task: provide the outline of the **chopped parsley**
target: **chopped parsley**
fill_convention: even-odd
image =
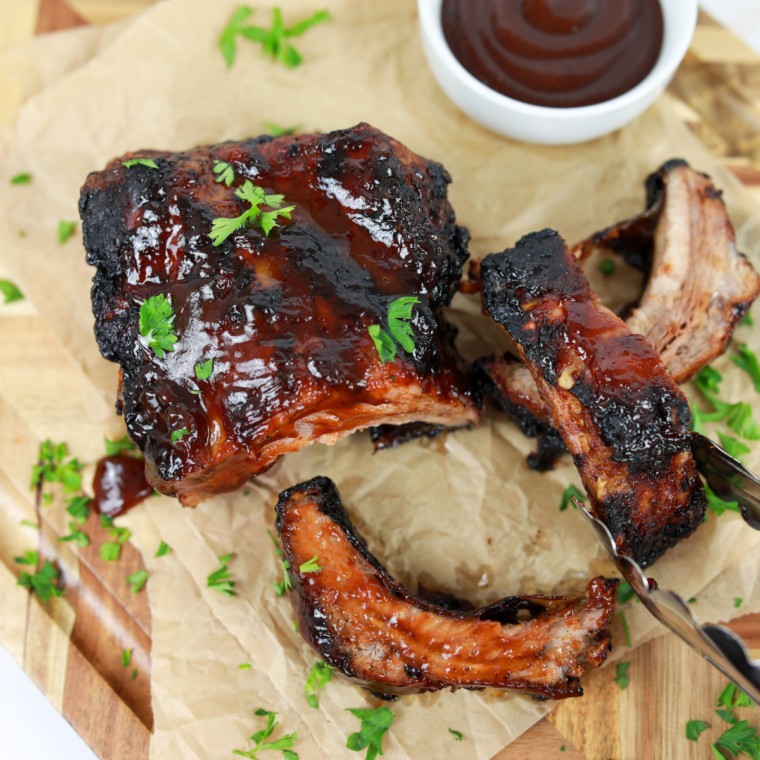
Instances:
[[[244,670],[249,670],[252,668],[251,664],[247,663],[243,663],[238,666],[239,669]]]
[[[250,208],[237,217],[231,218],[223,217],[212,220],[212,229],[209,236],[213,241],[213,246],[218,246],[231,235],[248,224],[259,226],[267,237],[272,229],[278,225],[276,219],[279,215],[289,220],[295,206],[280,208],[285,196],[276,194],[266,195],[263,188],[254,185],[247,179],[244,184],[235,191],[236,196],[251,204]],[[274,210],[263,213],[259,207],[263,205],[268,206]]]
[[[298,755],[294,752],[290,751],[298,739],[297,733],[287,734],[278,740],[265,742],[264,740],[268,738],[279,724],[275,719],[277,713],[260,708],[255,711],[255,715],[267,717],[267,724],[265,728],[253,734],[249,739],[256,744],[253,748],[247,751],[233,750],[233,754],[244,757],[256,760],[256,753],[266,750],[279,750],[283,751],[283,756],[285,760],[298,760]]]
[[[739,356],[731,356],[730,360],[746,372],[750,377],[753,383],[755,390],[760,394],[760,364],[755,353],[745,343],[738,347]]]
[[[748,312],[743,319],[739,322],[739,326],[747,326],[751,327],[754,326],[754,322],[751,313]]]
[[[168,544],[162,540],[156,553],[155,556],[157,558],[164,556],[172,552],[172,548]]]
[[[0,293],[4,298],[4,303],[7,304],[24,299],[24,296],[15,284],[8,280],[0,279]]]
[[[186,428],[183,428],[172,431],[171,435],[171,439],[172,443],[176,443],[182,440],[184,436],[189,434],[189,430]]]
[[[132,160],[123,161],[122,163],[126,168],[130,168],[136,165],[141,165],[149,168],[158,169],[158,167],[154,160],[150,159],[130,159]]]
[[[174,345],[178,340],[173,327],[175,316],[170,300],[162,294],[148,298],[140,307],[139,320],[139,328],[145,346],[152,349],[159,359],[164,358],[164,352],[174,350]]]
[[[77,226],[77,221],[72,221],[60,220],[58,226],[58,243],[62,245],[66,243],[73,235]]]
[[[107,456],[116,456],[121,455],[127,452],[135,451],[138,449],[126,434],[124,437],[116,441],[112,441],[107,438],[104,438],[105,447]]]
[[[52,502],[52,494],[48,493],[47,494],[43,494],[42,497],[41,502],[42,506],[49,506]]]
[[[599,266],[599,271],[605,276],[610,276],[614,274],[616,270],[616,265],[614,261],[610,259],[604,259]]]
[[[26,572],[22,572],[17,584],[37,594],[41,601],[45,602],[54,597],[60,597],[65,594],[65,590],[58,588],[56,585],[59,575],[55,567],[47,559],[36,574],[30,574]]]
[[[138,674],[136,669],[133,669],[131,676],[131,680],[136,680]]]
[[[622,623],[627,644],[630,648],[632,646],[630,634],[628,624],[625,615],[622,611],[618,613]]]
[[[741,598],[734,598],[734,607],[738,609],[739,608],[741,607],[743,603],[743,599]]]
[[[282,127],[270,122],[263,122],[268,131],[268,133],[275,137],[293,134],[301,128],[302,124],[298,124],[291,127]]]
[[[69,455],[66,443],[54,444],[48,439],[40,444],[39,455],[39,464],[32,466],[31,490],[45,482],[62,482],[64,493],[70,493],[78,491],[81,487],[81,477],[80,472],[83,466],[77,459],[71,459],[67,462],[65,461]]]
[[[689,720],[686,725],[686,738],[691,741],[697,742],[700,734],[709,728],[708,724],[702,721],[696,720]]]
[[[141,569],[132,574],[127,578],[127,582],[130,587],[130,593],[138,593],[144,588],[149,577],[149,573],[145,569]]]
[[[85,496],[75,496],[65,502],[67,505],[67,511],[77,525],[81,525],[85,523],[89,517],[90,511],[89,505],[90,501],[89,497]]]
[[[704,483],[704,487],[705,493],[710,509],[720,517],[725,511],[739,512],[740,510],[738,502],[729,502],[722,499],[715,494],[707,483]]]
[[[621,691],[625,690],[629,684],[629,680],[627,673],[631,663],[629,662],[621,662],[616,664],[616,676],[614,680],[620,685]]]
[[[234,169],[230,163],[216,160],[214,162],[213,172],[219,175],[215,181],[217,183],[224,183],[227,187],[231,186],[235,178],[235,174]]]
[[[751,406],[742,402],[731,404],[720,401],[717,397],[720,382],[723,380],[722,375],[713,368],[709,366],[702,369],[696,376],[694,382],[698,388],[715,410],[711,412],[703,412],[692,404],[692,429],[704,434],[704,423],[725,420],[727,425],[736,433],[749,440],[760,440],[760,428],[753,416]]]
[[[234,555],[231,553],[218,558],[221,566],[217,571],[210,574],[207,578],[207,586],[216,590],[230,597],[238,595],[233,589],[235,585],[235,581],[229,580],[232,576],[228,569],[227,565],[231,560]]]
[[[753,707],[754,703],[744,692],[737,688],[734,683],[729,682],[719,696],[717,702],[718,706],[723,706],[727,708],[738,707]]]
[[[288,572],[290,568],[290,564],[286,559],[282,558],[280,547],[277,541],[269,529],[268,533],[273,543],[276,555],[282,564],[284,577],[283,582],[271,584],[274,586],[277,596],[284,596],[287,591],[293,588]]]
[[[116,561],[120,558],[121,546],[117,543],[109,542],[105,542],[100,545],[99,551],[101,559],[105,561]]]
[[[213,359],[209,359],[201,364],[201,363],[195,365],[195,370],[197,380],[204,380],[208,379],[211,375],[213,371]]]
[[[34,550],[27,550],[22,557],[15,557],[14,560],[17,564],[26,565],[36,567],[39,563],[39,553]]]
[[[332,19],[328,11],[319,11],[288,28],[283,25],[281,9],[273,8],[272,26],[269,30],[262,27],[243,25],[254,11],[249,6],[240,6],[236,10],[227,26],[224,30],[219,41],[219,47],[229,69],[234,62],[236,54],[236,39],[239,34],[251,41],[262,44],[264,56],[281,63],[290,68],[295,68],[303,62],[303,58],[290,42],[291,38],[300,36],[314,25]]]
[[[294,621],[291,621],[291,623],[294,627],[294,629],[297,634],[299,633],[299,629],[298,622]]]
[[[33,523],[25,519],[22,519],[19,523],[19,525],[33,528],[34,529],[39,529],[39,524],[35,523]]]
[[[11,178],[10,183],[13,185],[20,185],[29,184],[32,179],[32,175],[29,173],[20,173]]]
[[[462,741],[463,739],[463,734],[459,731],[449,728],[448,731],[453,735],[455,740],[458,741]],[[561,751],[564,751],[564,748],[562,748]]]
[[[412,309],[415,304],[420,303],[420,299],[416,297],[402,297],[389,304],[387,322],[390,335],[378,325],[369,326],[368,331],[374,342],[382,363],[394,361],[397,353],[393,337],[407,353],[413,353],[415,347],[413,330],[410,321],[412,317]]]
[[[318,710],[319,704],[316,695],[317,690],[324,687],[331,680],[333,667],[321,661],[314,664],[310,670],[304,689],[309,706]]]
[[[743,461],[742,457],[750,452],[750,448],[733,437],[717,432],[722,446],[729,455],[741,461]]]
[[[575,509],[576,507],[571,498],[573,496],[577,499],[582,502],[587,498],[585,494],[581,493],[574,485],[569,485],[563,493],[560,506],[558,511],[565,511],[571,504]]]
[[[83,548],[90,545],[90,539],[88,535],[78,529],[75,522],[69,522],[69,526],[71,533],[68,535],[59,537],[57,540],[60,542],[64,542],[75,541],[77,545]]]
[[[299,568],[301,573],[306,573],[319,571],[323,568],[317,564],[318,557],[315,555],[314,557],[306,562],[301,564]]]
[[[117,561],[120,557],[121,545],[127,542],[131,536],[131,532],[128,528],[114,527],[112,518],[105,515],[101,515],[101,528],[107,529],[113,541],[102,543],[99,549],[100,557],[105,561]]]
[[[715,743],[715,745],[710,745],[713,749],[717,757],[722,756],[718,749],[724,749],[735,756],[743,752],[755,760],[760,757],[760,739],[755,728],[750,727],[747,720],[743,720],[738,722],[726,731]]]
[[[113,528],[113,518],[104,514],[100,514],[100,527],[104,529]]]
[[[382,755],[382,741],[383,737],[390,727],[395,717],[394,713],[388,707],[382,707],[372,710],[348,709],[354,716],[360,719],[361,723],[360,731],[349,736],[346,747],[354,751],[360,751],[367,747],[366,760],[374,760],[378,755]]]
[[[716,709],[715,712],[721,719],[730,724],[737,724],[738,720],[729,710],[721,709]]]
[[[626,603],[632,599],[635,595],[634,591],[630,584],[626,581],[622,581],[618,587],[617,596],[618,602],[622,604]]]
[[[130,666],[132,657],[132,651],[134,651],[130,649],[122,650],[122,665],[125,669]]]

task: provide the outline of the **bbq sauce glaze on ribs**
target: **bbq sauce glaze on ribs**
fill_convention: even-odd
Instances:
[[[324,660],[335,667],[344,677],[381,695],[410,694],[449,688],[481,689],[488,686],[556,699],[582,695],[579,677],[588,668],[602,664],[610,647],[610,636],[606,628],[614,611],[614,594],[617,582],[595,577],[585,593],[573,596],[525,596],[506,598],[480,609],[467,611],[452,610],[452,597],[444,594],[445,607],[411,594],[382,567],[353,526],[331,479],[318,477],[282,492],[276,509],[278,529],[293,589],[289,594],[301,635]],[[320,570],[302,573],[300,567],[315,557]]]
[[[481,267],[485,308],[509,334],[530,371],[589,493],[592,512],[608,526],[620,551],[633,557],[643,568],[657,559],[666,549],[693,532],[703,519],[706,501],[690,449],[690,407],[682,392],[669,376],[659,356],[643,336],[632,334],[621,320],[602,305],[592,291],[576,259],[557,232],[546,230],[523,237],[514,248],[484,258]]]
[[[598,249],[605,249],[622,257],[628,265],[647,274],[647,285],[625,322],[630,332],[644,335],[659,354],[671,378],[681,385],[726,350],[734,330],[760,292],[760,278],[744,255],[737,251],[734,230],[719,192],[707,175],[695,171],[684,160],[676,159],[667,162],[646,179],[646,209],[642,214],[601,231],[574,247],[574,253],[581,261]],[[538,453],[528,463],[536,469],[548,469],[562,449],[556,447],[557,434],[546,406],[540,396],[528,368],[510,357],[490,356],[476,363],[484,388],[519,425],[526,436],[538,438]]]
[[[197,148],[184,153],[140,152],[112,161],[104,171],[90,174],[82,190],[80,208],[88,263],[97,267],[92,294],[96,336],[103,356],[121,365],[121,406],[130,436],[145,456],[149,481],[159,492],[178,495],[185,505],[195,505],[204,495],[233,490],[272,465],[280,456],[316,441],[331,443],[362,427],[422,422],[453,428],[478,424],[480,404],[453,345],[454,332],[439,313],[455,292],[467,254],[468,231],[458,226],[447,198],[448,175],[441,165],[419,157],[379,130],[363,125],[323,135],[268,137]],[[234,195],[245,179],[295,206],[291,222],[283,219],[267,238],[258,226],[246,226],[215,247],[209,236],[214,218],[238,216],[251,206]],[[411,355],[399,347],[396,361],[383,364],[367,328],[374,324],[386,328],[389,304],[400,297],[417,297],[410,322],[416,347]],[[140,304],[161,293],[171,300],[178,343],[161,358],[143,343],[139,330]],[[214,161],[227,162],[236,174],[230,188],[214,172]],[[194,367],[213,358],[213,373],[208,380],[197,380]],[[135,158],[151,159],[158,168],[122,163]],[[173,442],[171,432],[184,429],[189,432]]]

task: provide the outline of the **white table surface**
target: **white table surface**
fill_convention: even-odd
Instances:
[[[47,700],[8,653],[0,645],[0,759],[5,760],[97,760],[95,755],[72,728]],[[700,0],[700,6],[723,24],[732,29],[760,53],[760,0]]]

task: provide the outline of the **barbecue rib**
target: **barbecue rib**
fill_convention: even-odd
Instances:
[[[678,384],[685,382],[726,350],[734,329],[760,292],[760,278],[744,256],[736,250],[734,231],[721,198],[708,176],[694,171],[683,160],[671,160],[646,179],[646,209],[641,215],[597,233],[573,249],[580,260],[599,248],[607,249],[619,255],[632,267],[648,274],[648,282],[640,302],[626,322],[630,332],[644,335],[659,354],[671,378]],[[551,418],[536,389],[528,369],[511,359],[491,356],[478,362],[484,387],[517,422],[528,437],[538,437],[539,456],[528,462],[537,469],[551,467],[556,454],[556,431],[552,434]]]
[[[622,321],[600,303],[564,240],[550,229],[523,237],[514,248],[485,258],[481,266],[485,308],[510,335],[531,372],[589,493],[592,512],[608,526],[620,551],[633,557],[643,568],[655,561],[665,550],[692,532],[703,519],[706,501],[690,449],[690,408],[684,395],[668,375],[661,359],[643,336],[631,334]]]
[[[316,441],[332,443],[355,430],[371,426],[423,422],[452,428],[478,424],[480,403],[453,345],[453,331],[439,313],[455,292],[467,254],[468,231],[458,226],[446,197],[449,177],[441,165],[422,159],[383,133],[365,124],[324,135],[269,137],[199,148],[180,154],[147,151],[114,160],[104,171],[89,175],[79,201],[88,263],[97,267],[92,294],[96,336],[103,356],[121,365],[123,386],[121,403],[129,434],[145,455],[149,481],[161,493],[178,495],[185,505],[194,505],[207,494],[233,490],[272,465],[280,456]],[[259,226],[245,225],[217,246],[209,236],[214,219],[236,217],[251,207],[234,193],[249,179],[268,194],[279,194],[296,210],[267,236]],[[140,304],[159,293],[170,299],[178,342],[159,358],[139,332]],[[414,342],[413,354],[400,347],[394,362],[383,363],[368,328],[374,325],[391,332],[389,305],[402,297],[418,297],[409,321],[399,321]],[[199,380],[194,368],[213,358],[212,376]],[[230,188],[224,183],[217,162],[225,162],[235,174]],[[123,165],[126,159],[149,159],[157,166]]]
[[[353,526],[333,482],[322,476],[282,492],[277,507],[277,526],[293,589],[290,598],[301,635],[319,655],[348,679],[381,694],[410,694],[449,688],[479,689],[489,686],[557,699],[583,694],[578,678],[588,666],[596,667],[605,660],[611,638],[605,628],[613,613],[616,582],[597,577],[590,582],[587,593],[573,596],[524,596],[507,598],[475,611],[453,611],[450,596],[444,595],[445,607],[410,594],[384,570]],[[301,566],[316,557],[317,571],[301,571]]]

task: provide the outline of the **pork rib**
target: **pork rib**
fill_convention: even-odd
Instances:
[[[616,582],[597,577],[590,582],[587,593],[573,596],[524,596],[507,598],[475,611],[452,611],[451,597],[444,595],[445,607],[411,594],[385,571],[353,526],[333,482],[326,478],[318,477],[282,492],[276,509],[278,530],[293,589],[289,595],[301,635],[324,660],[353,682],[382,694],[410,694],[449,688],[479,689],[488,686],[557,699],[582,695],[579,678],[588,666],[595,667],[605,661],[611,637],[605,628],[613,613]],[[301,566],[316,557],[317,571],[301,571]]]
[[[693,532],[703,519],[706,501],[690,449],[691,410],[684,395],[669,376],[659,356],[643,336],[631,334],[622,321],[602,305],[592,291],[576,259],[557,232],[546,230],[523,237],[514,248],[485,258],[481,266],[485,308],[510,335],[532,375],[589,493],[592,512],[608,526],[620,551],[633,557],[643,568],[657,559],[666,549]]]
[[[235,489],[273,464],[281,456],[316,441],[332,443],[356,430],[372,426],[421,422],[455,428],[477,424],[480,415],[477,395],[453,346],[453,332],[440,315],[455,291],[467,253],[467,230],[458,226],[446,195],[450,178],[442,166],[419,157],[382,132],[365,124],[328,134],[261,138],[200,148],[177,154],[145,151],[113,160],[103,171],[90,174],[82,190],[80,205],[88,262],[97,267],[92,294],[96,337],[104,357],[121,365],[123,410],[129,435],[145,455],[149,481],[159,492],[178,495],[185,505],[194,505],[205,495]],[[268,194],[282,194],[295,211],[267,236],[256,226],[246,225],[217,246],[209,236],[215,218],[238,216],[251,207],[234,193],[247,179]],[[387,329],[388,305],[402,297],[418,297],[409,324],[414,335],[414,352],[408,353],[399,346],[395,362],[383,363],[368,329],[373,324]],[[159,293],[170,299],[178,342],[162,358],[147,347],[139,331],[139,306]],[[219,160],[235,171],[231,188],[214,169]],[[213,358],[213,374],[198,381],[194,368]],[[148,159],[157,167],[123,164],[128,159]]]

